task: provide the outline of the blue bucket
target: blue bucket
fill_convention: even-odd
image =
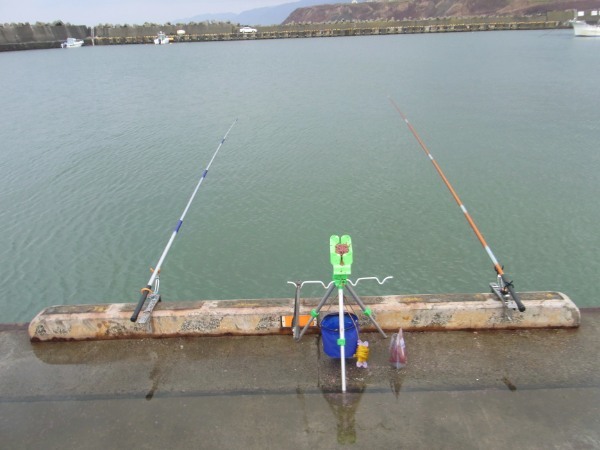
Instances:
[[[329,314],[322,319],[321,324],[321,331],[324,351],[329,357],[336,358],[340,358],[340,347],[337,342],[339,338],[339,314]],[[350,358],[355,354],[358,340],[358,320],[356,315],[348,313],[344,313],[345,342],[345,357]]]

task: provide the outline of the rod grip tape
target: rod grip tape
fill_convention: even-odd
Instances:
[[[147,285],[146,288],[142,289],[141,296],[131,317],[130,316],[130,321],[135,323],[141,310],[151,289],[151,285]]]

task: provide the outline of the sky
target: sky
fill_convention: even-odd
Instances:
[[[58,20],[75,25],[120,24],[166,23],[203,14],[231,12],[236,13],[256,8],[292,2],[296,0],[0,0],[0,23],[41,22],[50,23]]]

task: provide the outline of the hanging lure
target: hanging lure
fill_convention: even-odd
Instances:
[[[369,345],[368,341],[362,341],[359,339],[357,343],[357,348],[354,357],[358,358],[357,359],[356,366],[359,367],[367,368],[368,366],[367,362],[369,357]]]

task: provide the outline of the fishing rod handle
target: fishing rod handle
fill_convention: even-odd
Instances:
[[[511,296],[515,302],[520,312],[524,312],[526,309],[525,305],[522,302],[513,287],[512,283],[507,280],[503,274],[502,277],[503,281]]]
[[[151,287],[151,285],[147,285],[142,291],[142,293],[137,305],[130,319],[132,323],[133,322],[136,322],[140,312],[143,306],[150,291]]]

